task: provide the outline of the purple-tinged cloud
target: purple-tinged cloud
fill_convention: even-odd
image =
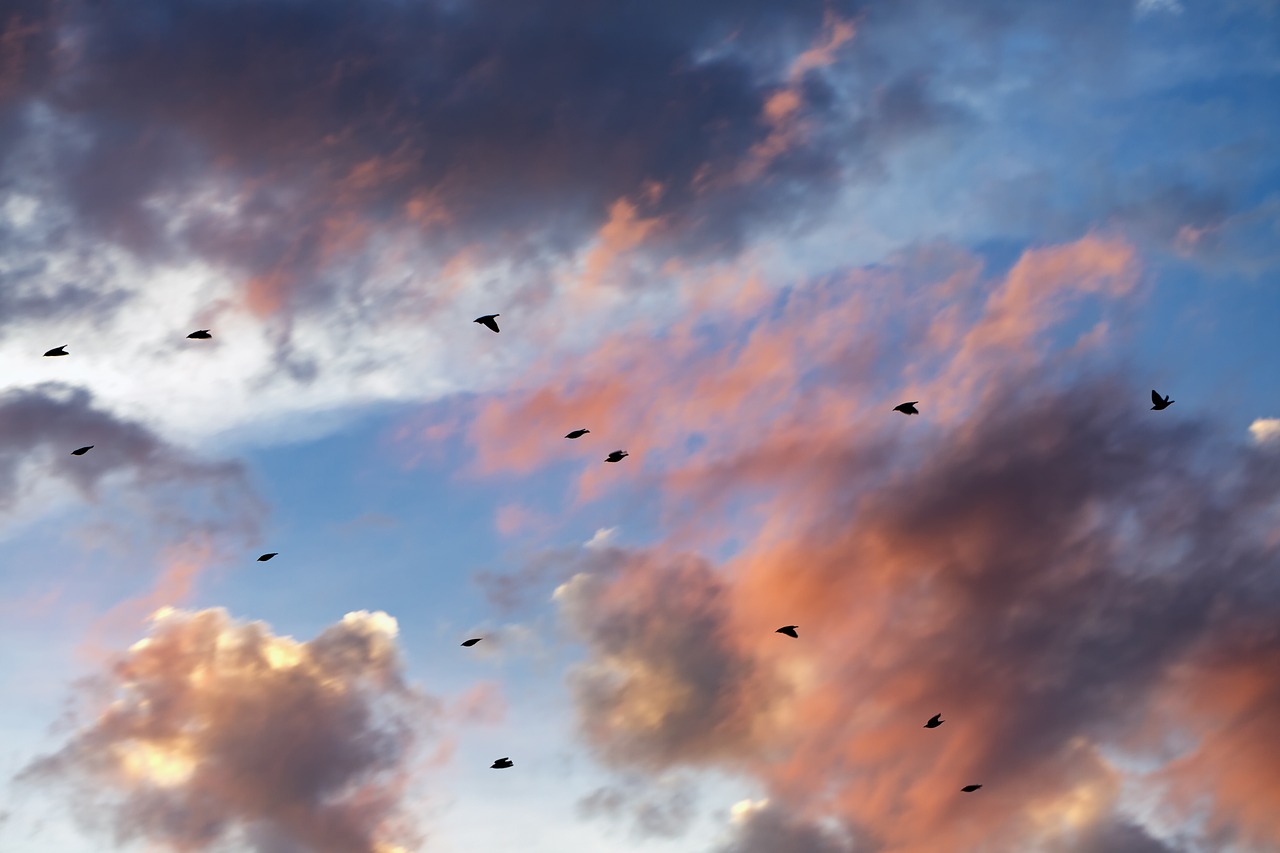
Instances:
[[[302,849],[318,853],[387,853],[420,843],[405,801],[415,749],[440,712],[436,701],[405,682],[395,620],[383,613],[353,612],[306,643],[273,634],[267,625],[234,621],[221,609],[187,612],[164,609],[155,616],[150,633],[92,681],[105,706],[89,708],[81,729],[57,752],[32,762],[19,776],[21,783],[62,786],[74,793],[74,817],[118,847],[141,841],[175,850],[212,851],[232,847],[264,853]]]

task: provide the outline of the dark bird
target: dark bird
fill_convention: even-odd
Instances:
[[[191,333],[186,337],[190,339],[210,339],[212,336],[208,329],[202,329]]]
[[[1174,402],[1167,395],[1163,398],[1153,389],[1151,393],[1153,403],[1152,410],[1162,410],[1166,408]]]
[[[620,461],[629,455],[626,451],[619,450],[615,450],[608,455],[605,461],[615,463]]]
[[[787,625],[776,630],[776,633],[784,634],[793,638],[798,638],[797,630],[798,626],[794,625]]]
[[[485,315],[475,319],[473,322],[481,324],[492,330],[493,332],[497,333],[500,331],[495,318],[499,316],[499,314],[495,314],[491,315]]]
[[[257,558],[257,561],[262,562],[268,561],[278,555],[278,552],[272,552],[270,553],[266,553]]]
[[[564,438],[571,439],[577,439],[590,432],[590,429],[577,429],[567,434]]]
[[[941,719],[941,714],[936,714],[923,726],[927,728],[935,728],[939,726],[945,721]]]
[[[84,446],[72,451],[70,455],[81,456],[85,454],[95,446],[90,445],[88,446]]]
[[[474,639],[469,639],[461,643],[461,646],[466,647],[471,647],[480,642],[482,638],[472,638]]]
[[[919,411],[915,407],[919,401],[914,401],[910,402],[907,402],[894,407],[893,411],[897,411],[907,415],[918,415]]]
[[[504,769],[512,767],[514,763],[508,758],[502,758],[495,760],[490,769]]]
[[[53,357],[70,355],[65,351],[66,345],[62,345],[44,353],[44,357]]]
[[[984,787],[980,784],[976,784],[974,785],[969,785],[965,786],[961,789],[963,793],[964,792],[968,793],[976,791],[982,787]]]

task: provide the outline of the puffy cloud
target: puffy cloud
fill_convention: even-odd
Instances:
[[[1280,563],[1274,531],[1280,509],[1280,460],[1194,419],[1150,419],[1142,388],[1118,378],[1103,342],[1121,343],[1141,275],[1133,251],[1122,241],[1096,236],[1030,251],[993,282],[965,255],[931,248],[893,268],[820,280],[740,315],[732,307],[672,331],[661,349],[619,336],[572,365],[534,369],[527,388],[482,406],[468,432],[483,471],[523,471],[544,463],[520,445],[530,423],[586,417],[601,434],[616,434],[644,465],[609,475],[609,490],[654,492],[669,512],[667,541],[641,550],[595,549],[560,563],[577,574],[557,591],[564,620],[584,639],[590,656],[572,678],[585,739],[611,767],[656,772],[699,766],[749,774],[764,784],[786,830],[819,846],[843,843],[819,828],[830,818],[873,850],[926,853],[945,837],[949,849],[1095,849],[1116,839],[1157,850],[1164,843],[1139,817],[1131,786],[1162,807],[1161,822],[1194,837],[1206,813],[1214,835],[1261,851],[1277,844],[1273,740],[1244,722],[1274,717]],[[906,420],[888,410],[903,399],[920,399],[924,415]],[[788,622],[801,625],[799,642],[772,633]],[[926,732],[922,722],[941,710],[948,723]],[[681,551],[729,554],[717,564]],[[986,785],[977,796],[958,794],[973,781]]]
[[[307,643],[272,634],[267,625],[234,621],[221,609],[187,612],[164,609],[156,614],[149,634],[93,681],[100,704],[60,751],[32,762],[18,777],[26,783],[65,783],[76,792],[76,818],[122,845],[139,840],[184,851],[224,849],[226,845],[268,853],[290,850],[380,853],[419,842],[404,807],[414,747],[439,711],[437,702],[406,683],[396,642],[397,622],[384,613],[352,612]]]
[[[596,558],[597,571],[578,573],[558,589],[555,597],[566,620],[592,651],[592,663],[575,671],[573,685],[585,736],[611,763],[656,767],[718,758],[733,762],[735,753],[762,737],[775,701],[771,681],[731,636],[724,585],[706,563],[689,557],[672,560],[609,549]]]
[[[1280,438],[1280,418],[1260,418],[1255,420],[1250,424],[1249,431],[1255,442],[1262,443],[1274,442]]]

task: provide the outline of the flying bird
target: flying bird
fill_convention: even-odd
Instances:
[[[906,402],[894,407],[893,411],[897,411],[907,415],[918,415],[919,411],[915,407],[919,401],[914,401],[910,402]]]
[[[577,439],[590,432],[590,429],[577,429],[564,436],[568,439]]]
[[[939,726],[945,721],[941,719],[941,714],[936,714],[923,726],[927,728],[935,728]]]
[[[1152,410],[1162,410],[1166,408],[1174,402],[1166,395],[1162,398],[1158,392],[1153,389],[1151,393],[1153,403]]]
[[[793,638],[798,638],[797,630],[798,626],[794,625],[787,625],[776,630],[776,633],[784,634]]]
[[[44,353],[45,357],[66,356],[70,354],[65,351],[66,345],[62,345]]]
[[[604,461],[614,463],[621,461],[625,457],[629,456],[628,452],[621,450],[615,450],[608,455]]]
[[[495,760],[490,769],[504,769],[512,767],[514,763],[508,758],[502,758]]]
[[[960,790],[967,793],[973,792],[983,787],[981,784],[970,785],[965,786]]]
[[[278,552],[269,552],[261,555],[256,561],[263,562],[268,561],[278,555]]]
[[[466,647],[471,647],[480,642],[482,638],[473,638],[465,641],[461,643],[461,646]]]
[[[186,338],[193,339],[210,339],[212,336],[208,329],[203,329],[192,332]]]
[[[85,454],[95,446],[90,445],[88,446],[84,446],[72,451],[70,455],[81,456]]]
[[[500,331],[495,318],[501,315],[498,314],[494,314],[490,315],[485,315],[475,319],[473,322],[481,324],[492,330],[493,332],[497,333]]]

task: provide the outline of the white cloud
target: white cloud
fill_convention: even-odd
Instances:
[[[615,527],[603,528],[598,529],[590,539],[583,543],[583,548],[590,549],[597,549],[607,547],[612,543],[619,528]]]
[[[1182,14],[1183,8],[1178,0],[1137,0],[1135,8],[1138,16],[1143,17],[1147,15],[1159,12],[1164,12],[1172,14]]]
[[[1280,418],[1258,418],[1250,426],[1248,430],[1256,443],[1267,443],[1280,441]]]

